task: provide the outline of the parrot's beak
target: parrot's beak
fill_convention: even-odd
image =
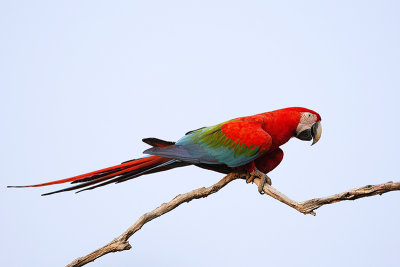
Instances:
[[[311,133],[313,140],[312,144],[310,145],[313,145],[318,142],[320,138],[322,133],[322,129],[320,121],[319,121],[315,123],[314,123],[311,128]]]
[[[296,133],[295,137],[301,140],[305,141],[309,141],[313,140],[312,144],[310,145],[313,145],[318,142],[321,136],[322,130],[322,128],[320,123],[319,121],[315,123],[311,126],[311,127],[307,125],[299,125],[297,131],[296,129]]]

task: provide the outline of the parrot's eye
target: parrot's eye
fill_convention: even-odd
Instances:
[[[316,122],[314,120],[316,119],[315,115],[309,112],[306,112],[302,113],[302,114],[300,123],[304,124],[308,124]]]

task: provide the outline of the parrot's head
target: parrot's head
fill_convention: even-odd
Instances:
[[[313,145],[318,142],[321,136],[322,131],[321,122],[320,124],[321,119],[320,115],[314,111],[308,109],[302,108],[298,111],[299,113],[299,122],[296,129],[295,133],[295,137],[301,140],[305,141],[309,141],[313,140],[312,144],[310,145]]]

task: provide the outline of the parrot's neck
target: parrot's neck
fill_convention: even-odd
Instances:
[[[272,139],[272,144],[271,151],[279,147],[289,141],[289,139],[295,136],[296,128],[300,121],[300,117],[299,113],[295,112],[290,112],[283,110],[278,110],[276,111],[264,113],[264,123],[263,128],[271,135]]]

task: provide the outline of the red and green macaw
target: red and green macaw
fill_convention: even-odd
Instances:
[[[261,194],[264,182],[272,183],[267,174],[280,164],[283,158],[283,152],[280,147],[293,137],[307,141],[313,140],[314,145],[320,138],[322,129],[320,124],[321,116],[314,111],[300,107],[292,107],[250,116],[237,118],[212,126],[202,128],[188,132],[175,143],[154,138],[146,138],[142,140],[153,147],[144,151],[148,156],[128,161],[115,166],[65,179],[34,185],[16,187],[38,187],[69,182],[78,184],[64,189],[44,194],[45,195],[78,189],[82,191],[92,189],[112,183],[119,183],[147,174],[168,170],[173,168],[191,165],[223,173],[229,173],[235,171],[246,171],[252,174],[251,177],[259,176],[263,177],[262,182],[258,188]]]

